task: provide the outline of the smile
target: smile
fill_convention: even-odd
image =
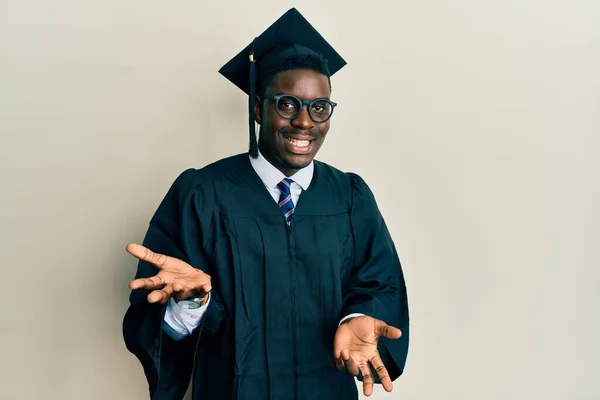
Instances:
[[[295,146],[301,148],[309,147],[311,140],[298,140],[285,137],[286,140]]]

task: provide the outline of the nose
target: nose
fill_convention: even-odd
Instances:
[[[314,123],[311,118],[309,112],[308,107],[305,103],[302,107],[298,116],[291,121],[291,125],[295,128],[301,130],[309,130],[314,127]]]

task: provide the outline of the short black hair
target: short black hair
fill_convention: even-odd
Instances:
[[[299,69],[312,70],[322,74],[327,77],[329,84],[329,88],[331,91],[331,76],[327,61],[321,54],[315,53],[313,54],[309,54],[293,55],[265,68],[264,70],[260,71],[257,81],[257,94],[260,96],[264,96],[268,87],[271,85],[276,75],[281,72],[292,70],[301,70]]]

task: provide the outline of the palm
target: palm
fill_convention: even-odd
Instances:
[[[375,332],[375,319],[368,317],[371,321],[368,323],[353,323],[353,321],[343,324],[337,330],[335,338],[335,345],[348,350],[353,360],[357,363],[365,362],[378,355],[377,346],[378,336]]]
[[[367,316],[362,316],[354,318],[338,327],[334,340],[334,357],[339,370],[345,367],[354,377],[360,373],[363,377],[363,391],[366,396],[371,396],[374,382],[371,366],[376,371],[384,388],[388,392],[392,390],[392,383],[377,349],[378,338],[382,336],[391,339],[398,339],[401,335],[401,330],[388,325],[384,322]]]

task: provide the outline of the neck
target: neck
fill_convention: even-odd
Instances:
[[[293,168],[285,164],[280,160],[269,152],[268,150],[264,149],[259,146],[260,151],[263,157],[272,165],[281,172],[287,177],[291,177],[301,169],[299,168]]]

